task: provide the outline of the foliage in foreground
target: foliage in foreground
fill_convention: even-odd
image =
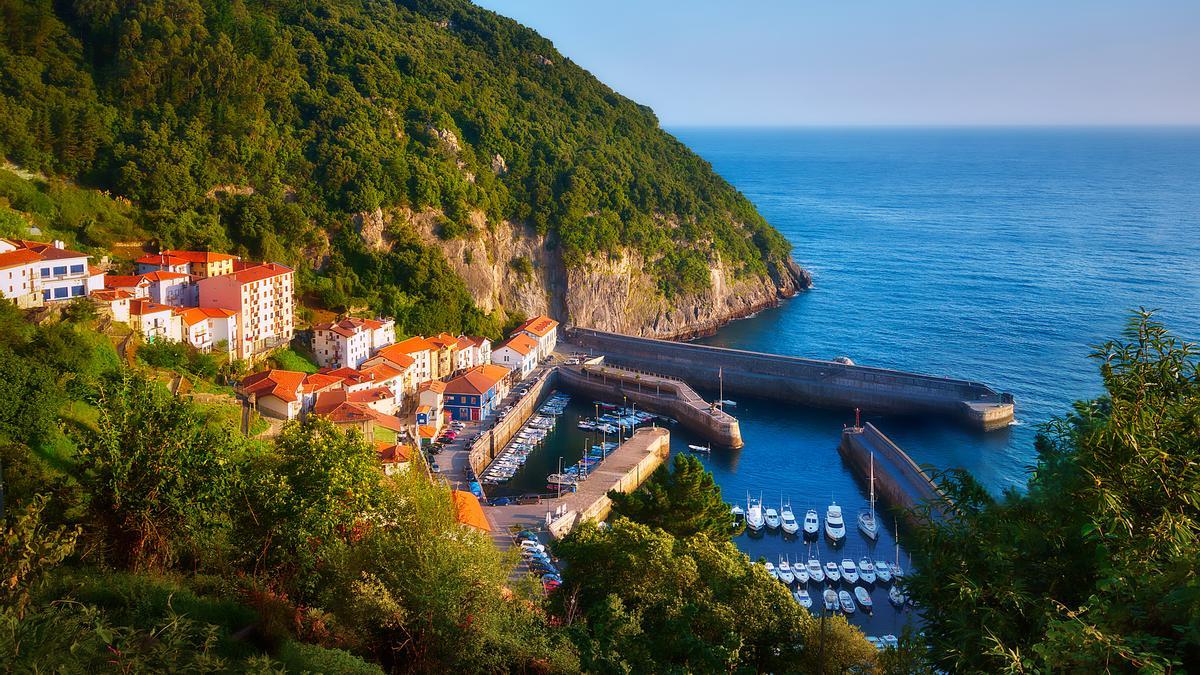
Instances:
[[[949,475],[946,485],[957,506],[956,519],[924,526],[913,543],[915,567],[921,572],[909,581],[913,598],[922,605],[935,662],[945,669],[968,672],[1190,672],[1200,668],[1200,374],[1194,348],[1172,336],[1144,310],[1131,320],[1124,339],[1105,343],[1091,355],[1100,365],[1106,393],[1099,399],[1077,403],[1071,413],[1047,425],[1037,441],[1038,463],[1026,493],[1010,492],[995,501],[967,474]]]
[[[722,498],[713,476],[698,459],[689,455],[679,454],[674,457],[672,471],[664,464],[637,490],[628,494],[610,490],[614,516],[624,516],[647,525],[660,528],[677,537],[685,537],[703,533],[716,540],[728,540],[740,533],[741,525],[734,522],[728,505]]]

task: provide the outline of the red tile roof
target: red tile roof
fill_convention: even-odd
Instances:
[[[157,270],[139,276],[143,277],[150,282],[156,282],[181,279],[192,279],[191,275],[175,272]]]
[[[411,354],[438,348],[428,340],[420,336],[416,336],[404,340],[383,349],[378,353],[389,352],[398,352],[406,354]]]
[[[24,249],[17,249],[17,250],[0,254],[0,269],[25,265],[42,260],[42,256],[32,250]]]
[[[318,324],[313,326],[313,330],[324,330],[334,332],[345,337],[350,337],[356,334],[362,330],[376,330],[382,328],[386,323],[377,320],[352,317],[348,317],[335,322],[329,322]]]
[[[483,394],[494,387],[508,375],[509,370],[499,366],[487,364],[469,369],[461,375],[452,379],[446,383],[445,392],[459,394]]]
[[[402,463],[410,462],[414,449],[409,445],[399,444],[393,444],[385,442],[375,442],[375,448],[380,462],[385,464]]]
[[[369,377],[372,381],[381,382],[403,376],[403,372],[384,363],[360,368],[360,372]]]
[[[298,394],[305,378],[305,374],[301,372],[272,369],[253,374],[243,379],[240,384],[240,389],[246,394],[271,395],[288,402],[298,401]]]
[[[321,373],[314,373],[306,376],[302,386],[303,393],[311,393],[321,391],[333,387],[341,387],[343,382],[342,378]]]
[[[130,314],[134,316],[141,316],[165,312],[174,312],[176,308],[171,306],[159,304],[144,298],[137,298],[130,301]]]
[[[149,286],[149,282],[141,275],[107,275],[104,281],[105,287],[110,289],[125,288],[131,288]]]
[[[82,258],[90,258],[91,256],[87,254],[70,250],[65,248],[61,249],[49,243],[20,240],[9,240],[20,247],[33,251],[38,254],[44,259],[49,260],[60,260]]]
[[[101,301],[110,302],[133,298],[132,294],[124,290],[118,290],[106,289],[91,292],[88,297]]]
[[[549,334],[551,330],[558,326],[558,322],[547,316],[539,315],[528,320],[519,326],[515,331],[527,331],[539,337],[543,337]]]
[[[157,254],[150,254],[143,256],[135,261],[136,263],[165,266],[172,266],[191,263],[208,263],[229,260],[236,260],[237,256],[221,253],[202,251],[165,250]]]
[[[523,355],[529,355],[537,350],[538,343],[535,339],[524,333],[519,333],[511,338],[500,346],[500,348],[508,347]]]
[[[235,316],[237,313],[227,309],[211,307],[179,308],[177,311],[186,325],[191,326],[211,318],[229,318]]]
[[[271,278],[291,273],[294,271],[290,268],[276,263],[264,263],[245,267],[239,271],[235,271],[232,275],[239,282],[244,284]]]
[[[439,393],[444,393],[446,390],[446,383],[439,380],[433,380],[420,383],[418,386],[418,391],[430,390]]]
[[[135,260],[136,264],[154,265],[162,267],[186,265],[190,262],[182,258],[170,255],[164,252],[160,254],[148,254]]]

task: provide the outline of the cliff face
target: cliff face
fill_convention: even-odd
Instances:
[[[598,257],[584,265],[566,268],[556,248],[531,229],[511,222],[487,225],[480,214],[474,214],[474,233],[471,237],[443,240],[436,236],[437,213],[397,210],[382,216],[388,227],[413,227],[424,240],[435,243],[465,282],[479,308],[489,312],[500,309],[509,314],[532,315],[544,312],[568,324],[647,337],[686,339],[710,334],[727,322],[752,315],[812,285],[810,275],[791,259],[767,276],[737,278],[720,262],[710,268],[711,285],[705,292],[664,297],[644,258],[634,251],[626,251],[620,258]],[[387,245],[382,239],[374,244]]]

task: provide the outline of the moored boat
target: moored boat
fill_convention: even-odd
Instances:
[[[867,584],[874,584],[876,581],[876,573],[874,565],[869,558],[863,557],[859,562],[858,566],[859,576],[862,581]]]
[[[746,524],[749,529],[753,532],[758,532],[762,530],[764,526],[764,522],[761,505],[759,502],[748,496],[747,499],[747,507],[745,512]]]
[[[711,448],[707,446],[703,446],[691,444],[686,447],[688,447],[689,451],[693,453],[707,454],[711,452]]]
[[[858,515],[858,527],[865,537],[873,541],[877,540],[878,534],[878,524],[875,512],[875,498],[873,464],[873,452],[870,457],[869,499],[870,509],[861,511]]]
[[[868,590],[862,586],[856,586],[854,589],[854,595],[859,604],[865,611],[870,612],[874,606]]]
[[[836,545],[844,541],[846,533],[841,507],[834,502],[827,509],[825,524],[825,534],[828,539]]]
[[[820,527],[819,518],[817,511],[813,509],[809,509],[806,513],[803,525],[804,534],[806,538],[816,538]]]
[[[816,583],[823,583],[826,579],[819,560],[815,559],[808,560],[806,568],[810,579]]]
[[[841,569],[840,569],[843,580],[848,584],[854,584],[858,582],[859,578],[857,567],[854,561],[849,558],[845,558],[841,563]]]
[[[853,614],[856,610],[854,601],[849,592],[845,590],[838,591],[838,597],[842,611],[847,614]]]
[[[907,602],[907,596],[898,585],[893,585],[889,590],[889,601],[898,608],[902,607]]]
[[[812,600],[806,589],[801,588],[793,591],[793,596],[798,603],[803,607],[807,609],[812,608]]]
[[[773,508],[769,507],[764,510],[764,518],[766,526],[771,529],[778,529],[780,526],[780,520],[778,512]]]
[[[777,570],[774,564],[769,561],[764,562],[764,566],[769,574],[774,578],[778,580],[779,578]]]
[[[796,519],[789,503],[781,505],[781,528],[786,534],[795,535],[800,530],[800,525]]]
[[[828,588],[823,591],[823,598],[826,610],[833,611],[838,608],[838,594],[832,589]]]
[[[830,583],[838,583],[841,579],[841,573],[837,563],[830,561],[825,564],[824,571],[826,577]]]
[[[880,582],[886,584],[891,582],[892,577],[889,562],[882,560],[876,560],[874,563],[876,574]]]
[[[779,565],[777,569],[777,576],[780,581],[787,585],[791,585],[795,580],[790,563],[786,558],[781,557]]]

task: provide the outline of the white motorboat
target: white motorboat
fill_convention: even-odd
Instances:
[[[825,564],[824,572],[829,582],[836,584],[841,580],[841,572],[836,562],[830,561]]]
[[[777,572],[777,576],[784,584],[791,585],[795,580],[790,563],[786,558],[781,558]]]
[[[864,586],[856,586],[854,589],[854,594],[859,605],[865,610],[863,611],[872,612],[873,604],[870,594]]]
[[[774,564],[769,561],[764,562],[764,566],[767,571],[769,575],[778,580],[779,579],[778,572]]]
[[[812,600],[806,589],[801,588],[793,591],[793,596],[799,605],[807,609],[812,608]]]
[[[889,601],[898,608],[903,607],[907,600],[907,596],[898,585],[893,585],[889,590]]]
[[[871,456],[869,490],[869,502],[870,506],[869,510],[863,510],[858,513],[858,527],[865,537],[874,542],[878,536],[878,524],[875,512],[875,499],[873,465],[873,452]]]
[[[856,610],[855,604],[849,592],[845,590],[838,591],[838,598],[843,612],[847,614],[853,614]]]
[[[899,643],[897,637],[893,634],[886,634],[881,636],[880,641],[885,648],[895,649],[899,649]]]
[[[737,405],[736,401],[728,399],[722,399],[717,402],[723,407],[736,407]]]
[[[688,446],[689,451],[696,453],[707,454],[711,452],[711,448],[707,446],[694,445],[690,444]]]
[[[806,538],[813,538],[817,536],[820,526],[818,513],[815,509],[811,509],[806,512],[803,527],[804,534]]]
[[[823,583],[825,580],[825,576],[820,561],[816,559],[810,559],[807,563],[807,570],[811,580],[816,583]]]
[[[885,584],[890,583],[892,578],[891,574],[890,565],[887,561],[881,560],[876,560],[874,564],[877,577],[880,582]]]
[[[762,530],[765,524],[762,513],[762,508],[759,502],[748,496],[747,501],[747,507],[745,512],[746,524],[749,529],[754,532],[758,532]]]
[[[797,561],[792,570],[797,584],[802,586],[808,584],[810,576],[805,566],[799,561]]]
[[[832,543],[836,544],[840,543],[845,539],[846,531],[841,507],[835,503],[828,508],[825,523],[825,535]]]
[[[823,598],[826,610],[833,611],[837,609],[838,605],[838,594],[832,589],[827,588],[823,593]]]
[[[731,506],[731,515],[736,519],[734,520],[739,520],[745,516],[745,511],[742,507],[738,505]]]
[[[847,584],[854,584],[858,582],[859,576],[855,562],[849,558],[845,558],[841,564],[841,575]]]
[[[773,508],[769,507],[764,510],[764,517],[766,526],[771,529],[778,529],[780,526],[780,518],[778,512]]]
[[[790,503],[781,505],[781,528],[787,534],[792,535],[796,535],[800,528],[800,526],[793,513]]]
[[[863,557],[858,563],[859,576],[862,581],[867,584],[875,584],[877,576],[874,565],[869,558]]]

